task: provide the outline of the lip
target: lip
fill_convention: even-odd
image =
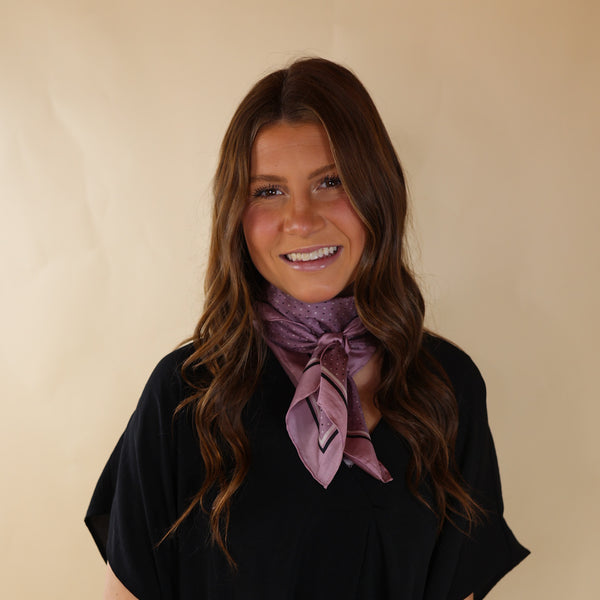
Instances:
[[[279,255],[281,259],[286,265],[295,270],[304,271],[317,271],[326,268],[338,259],[343,250],[343,246],[338,244],[322,244],[324,245],[319,245],[295,249]],[[334,254],[309,261],[303,262],[292,262],[286,258],[286,254],[299,253],[310,253],[318,250],[322,248],[327,248],[335,245],[338,249]]]

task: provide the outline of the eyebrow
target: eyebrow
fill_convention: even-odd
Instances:
[[[274,175],[262,174],[250,177],[250,182],[261,181],[286,182],[286,178]],[[335,163],[331,163],[315,170],[309,173],[307,179],[311,179],[329,171],[336,168]]]

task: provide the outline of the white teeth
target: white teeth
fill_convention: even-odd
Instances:
[[[329,256],[335,254],[338,250],[339,246],[331,246],[327,247],[323,247],[311,252],[305,252],[301,253],[293,252],[285,255],[288,260],[292,262],[307,262],[311,261],[316,260],[325,256]]]

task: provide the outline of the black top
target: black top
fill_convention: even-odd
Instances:
[[[251,468],[232,504],[228,546],[239,567],[232,572],[220,550],[208,541],[207,516],[199,510],[186,520],[176,534],[157,546],[167,529],[184,510],[203,482],[203,465],[191,420],[186,415],[172,420],[175,407],[190,391],[180,377],[181,364],[192,352],[188,345],[163,358],[149,379],[136,410],[101,475],[85,520],[102,554],[120,580],[139,600],[168,599],[220,600],[231,599],[281,600],[369,599],[384,600],[463,600],[474,591],[476,599],[483,598],[496,582],[528,554],[505,524],[496,454],[487,421],[484,382],[469,356],[447,342],[432,337],[426,342],[452,381],[459,405],[459,429],[456,447],[457,464],[475,499],[487,510],[487,517],[467,535],[447,522],[438,536],[435,515],[410,493],[405,482],[409,452],[406,443],[382,420],[371,434],[377,455],[395,479],[383,484],[356,467],[343,464],[329,487],[325,490],[303,466],[286,432],[284,418],[295,388],[271,353],[259,387],[244,411],[251,449]]]

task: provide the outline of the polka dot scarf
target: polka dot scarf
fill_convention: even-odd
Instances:
[[[385,483],[392,479],[388,471],[378,460],[363,415],[357,389],[352,376],[366,364],[376,350],[373,339],[360,320],[352,297],[337,298],[321,303],[303,303],[272,286],[268,286],[266,301],[258,304],[258,312],[266,341],[297,388],[285,418],[287,431],[303,463],[315,479],[327,489],[344,459],[347,464],[353,463],[374,477]]]

